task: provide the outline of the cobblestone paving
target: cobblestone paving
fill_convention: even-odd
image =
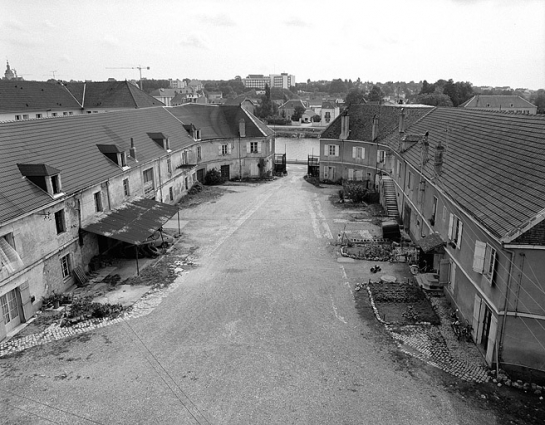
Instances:
[[[81,322],[73,326],[61,327],[58,323],[54,323],[42,332],[11,340],[0,344],[0,357],[16,353],[26,349],[90,331],[147,315],[151,313],[163,300],[167,296],[181,284],[183,274],[180,273],[174,282],[167,287],[159,289],[152,289],[136,302],[132,307],[117,318],[110,318],[92,319]]]
[[[455,376],[463,380],[481,383],[489,380],[488,371],[478,350],[474,344],[463,341],[459,341],[452,331],[450,325],[449,309],[445,297],[429,297],[430,301],[441,320],[441,325],[437,326],[426,323],[420,323],[413,325],[395,325],[389,324],[382,319],[375,304],[371,290],[367,285],[367,289],[373,309],[378,320],[383,323],[395,341],[401,351]]]

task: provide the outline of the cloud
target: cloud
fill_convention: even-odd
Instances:
[[[120,47],[121,45],[121,43],[118,38],[109,34],[105,34],[101,41],[103,45],[105,45],[109,47]]]
[[[183,47],[187,47],[201,49],[208,50],[208,48],[206,40],[201,36],[194,34],[188,34],[180,39],[177,43]]]
[[[312,25],[298,18],[293,17],[293,18],[290,19],[286,21],[284,21],[284,24],[287,26],[295,27],[299,28],[304,27],[310,28]]]
[[[206,24],[210,24],[214,26],[218,26],[231,27],[236,26],[236,24],[230,17],[225,14],[219,14],[214,16],[206,15],[199,15],[198,17],[202,23]]]

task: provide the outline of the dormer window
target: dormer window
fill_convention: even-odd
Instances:
[[[192,123],[188,125],[184,125],[184,127],[189,135],[196,141],[202,140],[201,139],[201,129],[197,129]]]
[[[150,138],[155,142],[162,148],[167,151],[171,150],[169,137],[166,134],[159,132],[155,133],[147,133]]]
[[[59,170],[46,164],[17,164],[18,167],[22,175],[34,184],[54,198],[63,195],[62,188],[61,179]]]
[[[102,153],[117,165],[123,168],[127,168],[127,153],[114,144],[105,145],[99,144],[97,146],[101,153]]]

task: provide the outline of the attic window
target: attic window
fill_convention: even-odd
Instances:
[[[127,159],[126,161],[127,156],[126,152],[120,149],[117,145],[113,144],[106,145],[100,144],[96,144],[101,153],[102,153],[117,165],[123,168],[127,166]]]
[[[188,124],[190,125],[183,125],[188,134],[196,141],[199,141],[201,138],[201,129],[197,129],[193,124]]]
[[[165,150],[169,151],[171,150],[170,146],[170,142],[168,137],[166,134],[159,132],[155,132],[157,133],[147,133],[150,138],[155,142],[162,148]]]
[[[61,183],[60,170],[57,169],[46,164],[17,164],[21,174],[38,187],[53,197],[57,197],[62,195],[62,187]]]

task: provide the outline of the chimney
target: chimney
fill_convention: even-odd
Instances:
[[[244,119],[240,119],[239,124],[239,137],[243,138],[246,137],[245,128],[245,121]]]
[[[344,140],[348,138],[349,134],[349,116],[346,112],[346,114],[341,115],[341,130],[340,139]]]
[[[403,151],[404,125],[404,117],[405,119],[404,113],[404,109],[406,108],[401,108],[401,112],[399,118],[399,140],[398,151],[401,152]]]
[[[133,138],[131,138],[131,146],[129,151],[130,155],[130,157],[134,159],[137,163],[138,161],[136,157],[136,150]]]
[[[373,117],[372,126],[372,140],[370,141],[375,141],[375,140],[378,136],[378,127],[379,121],[378,116],[377,118],[376,115]]]
[[[443,158],[443,156],[445,148],[442,146],[440,140],[436,148],[435,156],[434,165],[436,176],[440,176],[442,172]]]
[[[429,160],[429,142],[428,140],[429,132],[426,132],[421,142],[422,152],[422,165],[425,165]]]

